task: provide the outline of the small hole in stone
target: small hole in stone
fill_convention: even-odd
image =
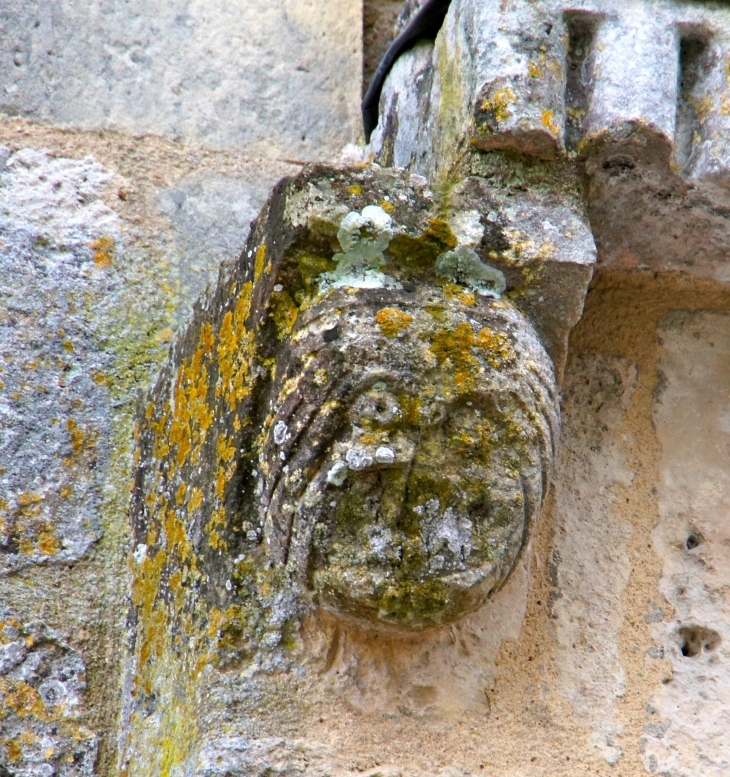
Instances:
[[[695,658],[699,656],[704,652],[712,652],[718,649],[722,641],[720,634],[715,630],[700,626],[687,626],[679,628],[680,645],[680,649],[683,656],[689,658]]]
[[[686,541],[686,546],[688,550],[692,550],[698,546],[702,543],[704,539],[700,533],[696,531],[692,531],[688,537]]]

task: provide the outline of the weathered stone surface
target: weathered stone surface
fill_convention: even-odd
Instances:
[[[441,204],[420,177],[394,171],[314,168],[279,185],[256,224],[240,261],[224,268],[216,292],[203,302],[142,411],[132,516],[135,535],[133,574],[134,649],[129,671],[126,724],[130,733],[124,761],[131,773],[154,773],[172,754],[159,751],[160,737],[173,739],[174,760],[181,766],[195,756],[195,736],[180,742],[176,716],[195,717],[203,680],[226,699],[232,690],[214,678],[220,669],[245,662],[255,678],[265,667],[288,666],[302,620],[314,606],[363,621],[415,632],[452,621],[476,609],[505,582],[535,524],[549,478],[559,422],[552,365],[528,318],[508,300],[515,289],[518,304],[529,292],[533,277],[518,271],[512,279],[495,267],[492,254],[508,266],[516,243],[538,266],[541,229],[557,229],[557,216],[519,199],[503,212],[484,179],[470,179]],[[581,299],[590,274],[590,245],[566,242],[564,260],[583,267],[578,293]],[[506,227],[521,207],[523,228],[537,233],[511,234]],[[245,705],[264,692],[261,678],[248,688]],[[576,290],[555,290],[555,307]],[[581,221],[566,209],[571,226],[580,235]],[[219,706],[207,707],[208,729]]]
[[[287,150],[283,154],[306,159],[330,157],[358,134],[358,107],[361,78],[361,8],[351,0],[333,4],[316,0],[230,4],[221,0],[214,3],[101,0],[76,6],[12,0],[0,10],[0,81],[2,85],[0,111],[70,127],[120,129],[133,133],[155,133],[221,148],[263,144]]]
[[[660,519],[652,534],[663,560],[662,593],[668,603],[651,627],[672,666],[672,681],[658,688],[649,706],[642,748],[644,763],[653,772],[670,775],[722,775],[730,767],[730,754],[725,733],[729,724],[730,680],[727,665],[730,619],[726,599],[728,580],[726,549],[729,541],[730,487],[728,452],[730,408],[729,387],[730,319],[726,313],[678,311],[665,316],[658,331],[661,347],[659,362],[660,377],[654,414],[662,449],[659,490]]]
[[[4,360],[2,366],[0,462],[0,571],[14,571],[30,563],[67,562],[79,559],[100,536],[101,526],[99,516],[104,462],[109,457],[110,401],[107,379],[114,356],[90,345],[101,334],[91,317],[86,283],[95,288],[96,296],[111,292],[107,268],[116,256],[120,224],[115,214],[100,201],[99,194],[108,177],[94,160],[63,160],[29,149],[12,155],[6,150],[0,175],[0,251],[2,310],[0,325],[0,346]]]
[[[662,773],[684,777],[727,772],[724,657],[727,635],[723,580],[725,321],[728,304],[726,246],[727,9],[718,4],[658,2],[501,3],[492,51],[474,21],[484,9],[455,0],[453,12],[471,25],[467,44],[484,48],[483,134],[472,133],[476,103],[465,106],[456,64],[468,61],[464,51],[425,41],[397,63],[384,99],[390,126],[378,158],[432,177],[433,203],[425,183],[398,172],[374,197],[348,189],[305,193],[291,211],[266,217],[306,225],[328,197],[351,196],[344,208],[293,232],[294,245],[315,233],[323,239],[297,257],[299,270],[325,255],[329,263],[310,268],[339,310],[337,322],[289,293],[289,279],[274,280],[278,239],[261,258],[259,281],[269,334],[252,342],[282,357],[249,377],[264,410],[194,462],[203,413],[201,380],[215,393],[209,361],[220,362],[219,343],[183,369],[168,371],[177,445],[193,445],[178,481],[168,468],[152,514],[139,508],[132,561],[136,619],[124,633],[119,559],[126,551],[131,397],[145,382],[219,260],[237,254],[248,223],[273,181],[294,169],[287,159],[309,153],[290,125],[257,109],[262,134],[246,120],[190,128],[170,139],[38,127],[20,118],[0,121],[0,138],[27,168],[3,172],[3,287],[13,305],[5,336],[3,438],[14,525],[24,523],[23,548],[0,581],[0,600],[11,602],[18,621],[48,623],[64,635],[53,644],[82,651],[88,685],[75,722],[97,735],[100,774],[114,774],[118,671],[114,651],[136,643],[126,678],[121,774],[265,774],[448,776]],[[393,439],[360,442],[361,410],[388,393],[374,383],[340,417],[318,401],[344,388],[343,373],[394,372],[405,392],[453,384],[459,371],[438,363],[423,312],[424,279],[399,277],[390,244],[364,240],[386,233],[391,187],[437,217],[425,251],[446,275],[429,281],[444,316],[463,315],[521,345],[537,335],[560,375],[571,337],[564,392],[564,432],[554,491],[509,577],[484,607],[435,610],[448,623],[422,631],[369,625],[388,609],[361,611],[377,587],[377,560],[329,518],[342,502],[398,466],[398,457],[411,445],[417,475],[427,447],[443,465],[435,474],[452,485],[463,471],[481,472],[478,455],[459,459],[410,426]],[[341,500],[296,499],[297,444],[324,418],[343,421],[341,438],[322,426],[320,457],[311,476]],[[242,509],[257,484],[236,476],[251,464],[239,450],[258,434],[262,458],[278,505],[296,504],[291,517],[259,498],[256,513]],[[104,430],[83,467],[56,466],[74,444],[65,417],[49,432],[42,423],[53,402],[79,424]],[[79,509],[99,521],[80,528],[53,500],[53,490],[26,489],[33,480],[63,487],[58,474],[79,479]],[[301,385],[286,384],[289,369],[314,341],[323,355],[343,354],[337,374],[325,376],[314,360]],[[466,527],[443,522],[434,559],[453,564]],[[63,564],[40,552],[48,524],[75,538]],[[0,769],[34,774],[43,753],[23,739],[20,759]],[[304,566],[306,511],[328,526]],[[180,115],[193,116],[201,83],[194,76],[181,84]],[[207,484],[206,505],[221,497],[225,516],[196,513],[196,477]],[[154,88],[155,61],[138,81],[161,104],[147,115],[156,122],[169,104]],[[560,70],[550,56],[564,47],[565,94],[538,69]],[[72,331],[73,354],[43,323],[43,311]],[[495,370],[472,345],[481,397]],[[89,247],[105,234],[115,238],[116,253],[106,269],[93,260],[107,243]],[[577,330],[594,255],[593,231],[602,263]],[[250,552],[265,537],[290,566]],[[246,132],[246,155],[199,144],[224,144]],[[198,345],[182,338],[176,344],[177,369]],[[90,385],[83,370],[103,363],[107,381]],[[36,449],[16,447],[24,428],[38,430]],[[116,29],[96,26],[116,62]],[[197,322],[233,313],[234,307],[199,310]],[[458,417],[459,399],[425,404]],[[47,72],[36,69],[24,84],[29,96]],[[49,383],[24,405],[12,395]],[[367,363],[361,358],[376,338],[386,344]],[[279,335],[314,323],[297,343]],[[230,375],[245,376],[248,361],[229,361]],[[15,497],[27,490],[45,498],[22,506]],[[230,17],[211,15],[190,37]],[[2,85],[30,75],[20,63]],[[506,365],[506,383],[524,370],[517,362]],[[6,716],[0,726],[40,722]],[[227,264],[226,283],[246,264]],[[207,97],[199,101],[207,122],[213,114]],[[420,359],[399,358],[410,342]],[[219,300],[242,299],[229,285]],[[422,216],[389,214],[396,224]],[[33,360],[43,379],[28,381]],[[363,575],[338,575],[349,563]],[[187,58],[166,61],[170,74]],[[408,179],[414,194],[392,182]],[[114,2],[110,18],[127,14]],[[295,78],[280,93],[302,88]],[[547,357],[535,351],[539,373]]]
[[[496,2],[453,3],[435,45],[423,41],[396,63],[383,91],[380,126],[371,143],[379,162],[405,167],[438,180],[452,180],[474,166],[475,150],[514,151],[541,159],[566,155],[588,174],[587,210],[603,264],[656,269],[676,269],[727,282],[725,251],[729,236],[725,210],[729,95],[726,70],[730,36],[730,13],[715,6],[670,2],[512,3],[507,6]]]
[[[622,666],[617,635],[626,614],[621,600],[632,571],[626,545],[633,529],[614,514],[612,508],[617,498],[617,487],[629,487],[635,474],[626,466],[626,457],[615,441],[636,384],[636,367],[625,359],[594,355],[575,358],[566,383],[563,416],[565,432],[555,475],[556,538],[552,553],[552,574],[555,587],[552,604],[561,691],[590,729],[589,743],[612,765],[622,757],[621,737],[623,730],[615,702],[626,693],[626,675]]]
[[[85,668],[81,654],[64,642],[61,636],[39,622],[23,624],[4,605],[0,610],[0,766],[5,774],[22,777],[89,777],[94,774],[97,743],[95,734],[83,725],[84,710]]]

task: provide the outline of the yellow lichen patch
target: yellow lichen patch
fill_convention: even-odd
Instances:
[[[36,504],[42,501],[43,497],[39,494],[32,492],[22,492],[18,497],[18,502],[20,506],[27,506],[32,504]]]
[[[250,311],[252,288],[252,284],[248,282],[242,291],[234,310],[226,312],[219,332],[217,349],[219,364],[219,379],[216,389],[216,396],[223,396],[231,411],[235,411],[237,404],[250,394],[251,388],[250,384],[251,368],[255,354],[254,333],[247,330],[245,324]]]
[[[164,344],[169,342],[174,338],[174,332],[171,328],[167,327],[158,331],[155,337],[157,341]]]
[[[392,338],[396,338],[405,331],[413,320],[414,317],[395,308],[383,308],[378,311],[375,318],[383,334],[387,337]]]
[[[434,239],[447,248],[452,249],[458,245],[458,241],[451,228],[447,222],[441,219],[436,218],[429,220],[429,227],[423,235]]]
[[[235,454],[235,447],[230,439],[225,434],[221,434],[217,440],[217,451],[218,459],[224,462],[230,462],[233,458]]]
[[[447,282],[443,284],[442,289],[445,297],[450,300],[456,299],[466,306],[474,306],[476,303],[476,295],[471,291],[465,289],[457,284]]]
[[[23,752],[21,747],[19,743],[15,740],[9,740],[5,745],[6,750],[8,757],[11,762],[15,762],[19,761],[22,756]]]
[[[558,136],[560,133],[560,128],[555,118],[553,110],[544,110],[542,116],[542,122],[544,126],[548,128],[553,135]]]
[[[39,694],[33,687],[22,681],[10,681],[8,690],[1,688],[5,696],[4,703],[9,709],[13,710],[18,717],[22,717],[32,716],[37,718],[45,716],[47,711],[42,699]]]
[[[174,412],[169,435],[170,442],[177,447],[176,459],[178,466],[182,466],[193,449],[199,451],[205,440],[207,432],[213,420],[213,413],[208,402],[208,369],[202,362],[204,353],[202,344],[199,345],[191,361],[185,360],[178,371],[175,392]]]
[[[67,427],[71,440],[72,446],[75,452],[78,452],[83,447],[84,441],[84,435],[82,430],[78,427],[77,422],[73,419],[67,419]]]
[[[530,77],[535,79],[543,77],[543,71],[537,64],[533,62],[529,62],[528,67],[528,72]]]
[[[329,378],[327,371],[322,368],[317,370],[316,370],[313,378],[313,382],[316,386],[321,387],[325,386],[328,382]]]
[[[486,357],[489,364],[495,368],[500,368],[503,364],[512,362],[517,358],[509,336],[486,327],[481,329],[476,338],[475,345],[486,350]]]
[[[211,547],[217,550],[227,551],[228,547],[227,543],[220,534],[219,529],[224,528],[227,523],[226,513],[224,507],[220,506],[213,511],[210,519],[206,525],[205,530],[208,535],[208,541]],[[225,485],[225,479],[223,479],[223,485]],[[219,491],[217,486],[216,491]]]
[[[496,91],[492,97],[482,101],[481,110],[487,112],[492,112],[496,120],[500,122],[506,121],[512,117],[512,113],[508,108],[517,101],[517,96],[511,88],[504,88]]]
[[[362,188],[358,185],[351,185],[349,188],[349,193],[354,196],[358,196],[362,194]]]
[[[176,502],[178,506],[182,506],[184,504],[187,490],[187,486],[184,482],[179,485],[176,495]]]
[[[254,268],[254,282],[258,282],[259,279],[263,272],[266,258],[266,245],[262,245],[256,250]]]
[[[203,349],[204,354],[207,356],[211,354],[215,342],[215,338],[212,330],[212,326],[208,321],[201,327],[200,343]]]
[[[181,560],[187,560],[191,553],[192,547],[186,533],[184,525],[178,514],[175,510],[167,510],[163,525],[167,539],[168,547],[176,550],[177,554]]]
[[[417,427],[421,421],[420,412],[421,401],[419,397],[413,397],[406,395],[398,396],[398,402],[400,413],[400,423],[404,426]]]
[[[72,494],[74,489],[72,484],[66,484],[61,487],[60,492],[60,496],[63,498],[69,498]]]
[[[382,199],[380,200],[379,205],[382,209],[388,213],[393,213],[395,209],[394,205],[388,200]]]
[[[197,510],[201,507],[202,503],[202,491],[198,488],[193,487],[192,493],[189,504],[189,508],[190,512]]]
[[[289,335],[293,329],[298,317],[299,312],[294,302],[286,290],[279,292],[274,292],[272,299],[272,316],[277,328],[279,340],[282,340]]]
[[[61,547],[60,543],[51,531],[44,531],[39,534],[37,544],[38,550],[44,555],[53,555],[59,551]]]
[[[90,244],[90,248],[94,251],[93,259],[97,268],[106,268],[111,266],[116,253],[116,246],[114,238],[108,235],[105,235],[96,239]]]
[[[454,330],[442,330],[433,334],[430,349],[441,364],[453,369],[453,380],[457,392],[462,393],[474,390],[476,385],[475,378],[479,367],[479,363],[472,353],[471,348],[474,344],[474,335],[470,326],[466,323],[462,323]]]

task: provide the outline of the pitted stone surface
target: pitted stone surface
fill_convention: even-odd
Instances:
[[[730,315],[705,311],[679,311],[666,316],[660,324],[660,381],[653,413],[662,447],[659,492],[660,518],[652,535],[663,561],[662,592],[669,604],[667,614],[652,620],[652,630],[672,666],[672,681],[657,689],[648,707],[641,745],[644,764],[660,774],[721,776],[730,767],[730,754],[724,732],[729,724],[730,678],[727,667],[730,639],[730,617],[724,596],[730,579],[725,558],[729,540],[730,486],[728,447],[730,440],[730,400],[728,396]]]
[[[111,368],[112,354],[92,347],[97,331],[88,313],[90,306],[85,292],[90,285],[101,296],[109,292],[108,271],[98,265],[111,264],[119,238],[119,219],[98,197],[109,176],[93,160],[54,159],[45,153],[28,149],[6,157],[0,176],[0,253],[2,310],[0,314],[0,382],[0,572],[12,572],[32,563],[67,562],[82,558],[100,535],[101,471],[109,455],[110,401],[105,377]]]
[[[582,271],[557,286],[552,302],[565,338],[591,275],[592,242],[571,243],[586,232],[577,214],[515,200],[511,207],[491,196],[488,182],[472,178],[441,203],[421,177],[374,167],[357,170],[314,167],[278,186],[256,223],[240,260],[223,268],[216,293],[202,302],[140,413],[138,462],[132,512],[135,541],[132,594],[135,638],[126,705],[129,736],[124,761],[155,773],[158,736],[174,736],[178,702],[195,716],[200,666],[208,673],[245,662],[254,681],[263,668],[288,665],[287,651],[298,649],[301,619],[320,608],[357,621],[413,632],[457,620],[476,609],[505,583],[536,523],[549,478],[558,429],[557,393],[552,364],[531,322],[518,308],[541,273],[521,272],[520,257],[538,267],[545,251]],[[542,246],[545,229],[575,231],[565,245]],[[455,269],[443,257],[468,249],[473,264]],[[180,744],[179,763],[195,756],[196,736]],[[538,309],[526,306],[535,323],[556,331]],[[519,210],[525,233],[508,229]],[[187,647],[181,651],[168,640],[176,633]]]
[[[4,605],[0,610],[0,767],[8,774],[18,777],[90,777],[95,774],[96,735],[83,725],[85,678],[85,668],[81,655],[62,640],[60,636],[40,622],[23,624]]]

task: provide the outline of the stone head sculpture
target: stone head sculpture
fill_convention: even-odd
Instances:
[[[216,291],[202,302],[140,412],[132,520],[135,536],[132,569],[131,649],[126,726],[137,751],[164,736],[176,742],[176,758],[193,757],[194,740],[181,734],[177,721],[198,716],[199,695],[229,669],[277,671],[293,657],[302,621],[322,618],[403,635],[435,629],[470,615],[501,588],[528,543],[547,488],[560,425],[556,376],[562,369],[568,332],[579,315],[593,256],[592,241],[579,212],[572,206],[530,193],[502,198],[482,179],[471,177],[439,196],[417,175],[372,167],[348,170],[314,167],[278,186],[254,226],[240,261],[223,266]],[[150,764],[161,757],[151,745]]]
[[[265,483],[258,508],[272,552],[300,570],[304,584],[322,607],[377,623],[416,631],[457,618],[479,606],[507,577],[538,514],[549,473],[559,425],[552,364],[530,323],[512,306],[493,293],[445,283],[400,280],[382,273],[351,271],[333,287],[299,317],[295,335],[286,346],[285,362],[294,367],[281,379],[290,386],[279,394],[261,460]]]

